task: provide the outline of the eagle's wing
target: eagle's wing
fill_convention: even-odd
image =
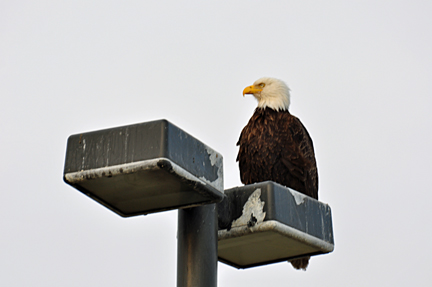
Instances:
[[[281,157],[281,161],[286,168],[288,169],[289,173],[287,176],[291,177],[291,181],[294,181],[292,188],[304,193],[307,195],[317,199],[318,197],[318,176],[314,149],[312,139],[304,126],[298,118],[292,115],[289,120],[285,122],[285,127],[282,129],[288,132],[285,137],[279,137],[285,141],[286,147],[282,150]]]

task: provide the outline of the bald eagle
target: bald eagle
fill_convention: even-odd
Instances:
[[[245,88],[242,95],[251,94],[258,100],[258,106],[248,123],[243,129],[238,142],[239,150],[237,158],[242,183],[249,184],[265,181],[274,181],[318,200],[318,178],[316,162],[312,140],[306,129],[299,119],[291,114],[288,110],[290,103],[290,90],[282,80],[266,77],[256,80],[253,85]],[[298,259],[290,260],[294,268],[306,270],[310,257],[303,257]]]

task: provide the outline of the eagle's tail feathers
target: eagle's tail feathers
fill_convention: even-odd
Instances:
[[[304,257],[291,260],[289,260],[289,261],[295,269],[299,270],[301,269],[305,271],[308,265],[310,257],[308,256],[309,257]]]

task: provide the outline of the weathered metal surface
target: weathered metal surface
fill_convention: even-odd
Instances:
[[[173,209],[185,208],[218,202],[223,199],[223,159],[221,155],[201,142],[166,120],[149,122],[74,135],[69,137],[67,147],[64,174],[64,181],[93,199],[120,215],[126,217]]]
[[[203,206],[178,210],[178,242],[177,273],[177,287],[217,287],[217,264],[218,258],[217,251],[217,225],[216,204],[212,204]]]
[[[219,227],[218,236],[218,256],[220,261],[238,268],[246,268],[274,263],[305,256],[309,256],[333,252],[334,246],[331,213],[331,208],[327,205],[291,189],[269,181],[225,190],[226,199],[218,205],[218,223]]]

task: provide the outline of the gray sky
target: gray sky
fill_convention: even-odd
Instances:
[[[71,134],[165,118],[224,155],[225,188],[241,185],[235,159],[237,151],[236,143],[241,130],[252,114],[257,102],[251,97],[242,97],[242,89],[264,75],[284,79],[292,90],[291,112],[302,120],[314,140],[320,179],[320,200],[332,206],[335,252],[312,258],[307,272],[295,271],[287,262],[239,271],[222,263],[218,267],[218,286],[432,286],[431,264],[432,219],[430,182],[432,167],[432,83],[432,1],[167,1],[7,1],[0,2],[0,94],[1,140],[0,283],[7,286],[176,286],[176,211],[124,219],[89,199],[62,181],[67,136]]]

